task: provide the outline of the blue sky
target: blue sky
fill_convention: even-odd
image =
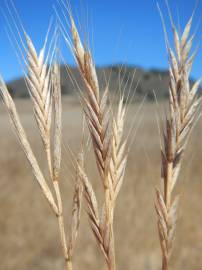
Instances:
[[[133,65],[137,65],[147,69],[154,68],[158,68],[167,69],[167,60],[162,26],[156,4],[155,0],[79,0],[71,0],[71,5],[75,15],[87,28],[92,41],[92,46],[95,62],[99,65],[104,65],[123,62]],[[42,46],[45,34],[51,17],[54,13],[53,6],[58,1],[54,0],[37,0],[33,1],[21,0],[13,0],[28,33],[30,35],[38,50]],[[1,12],[0,15],[0,72],[7,81],[17,77],[22,74],[17,58],[5,32],[6,23]],[[188,19],[195,5],[196,0],[170,0],[169,2],[175,21],[179,20],[182,28]],[[200,23],[196,38],[195,45],[201,43],[202,31],[202,24],[200,21],[202,12],[202,1],[199,1],[193,25],[195,27]],[[202,48],[200,48],[195,64],[193,68],[192,76],[196,78],[202,75]],[[73,59],[67,49],[62,46],[65,59],[67,63],[73,64]],[[159,0],[167,25],[169,26],[169,22],[164,0]],[[5,8],[4,0],[0,0],[0,5],[3,10],[8,13]],[[87,27],[87,21],[89,22]]]

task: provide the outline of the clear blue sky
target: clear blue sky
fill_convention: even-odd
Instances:
[[[101,65],[124,62],[146,68],[167,68],[167,60],[163,32],[159,14],[157,9],[155,0],[81,0],[71,0],[71,6],[75,13],[86,25],[86,15],[88,12],[89,24],[88,28],[90,36],[93,37],[93,51],[96,64]],[[33,40],[38,49],[42,46],[43,40],[51,15],[54,14],[53,7],[57,0],[35,0],[31,1],[23,0],[13,0],[19,12],[20,16],[27,31]],[[0,72],[7,81],[19,76],[21,72],[20,66],[7,37],[4,27],[6,23],[0,12]],[[195,4],[196,0],[170,0],[169,3],[176,21],[180,20],[180,24],[183,26],[191,14]],[[196,78],[202,75],[202,48],[200,48],[197,59],[194,66],[192,75]],[[193,25],[196,27],[201,18],[202,10],[202,1],[199,2]],[[164,0],[158,0],[165,17],[168,24],[168,18]],[[202,31],[202,24],[201,22],[196,38],[196,44],[201,43]],[[71,64],[74,62],[68,51],[63,49],[66,61]],[[0,0],[0,5],[6,11],[4,4],[4,0]]]

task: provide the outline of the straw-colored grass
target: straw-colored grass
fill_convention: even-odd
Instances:
[[[107,86],[101,97],[101,95],[95,67],[93,63],[92,57],[89,51],[84,49],[82,44],[72,16],[70,14],[72,36],[73,38],[73,46],[72,50],[74,54],[82,79],[83,79],[86,91],[86,97],[82,95],[83,106],[92,141],[96,162],[103,188],[104,194],[104,201],[103,206],[100,207],[101,211],[101,217],[100,215],[96,196],[86,174],[84,178],[85,197],[88,205],[88,213],[92,230],[105,258],[109,270],[115,270],[116,268],[114,240],[114,230],[113,226],[114,214],[114,210],[116,199],[121,187],[124,175],[126,162],[125,144],[122,140],[125,114],[125,107],[123,104],[123,98],[121,97],[118,108],[117,115],[115,116],[111,114]]]
[[[46,52],[47,36],[43,48],[38,55],[31,39],[23,29],[26,42],[24,43],[17,27],[21,45],[26,55],[23,59],[28,71],[26,78],[27,85],[33,105],[37,129],[42,141],[42,147],[46,160],[47,175],[41,168],[40,159],[35,155],[13,100],[4,81],[0,77],[0,92],[18,140],[30,165],[32,172],[38,183],[45,198],[50,206],[57,221],[61,246],[66,269],[73,270],[73,259],[80,222],[82,205],[82,198],[84,194],[90,226],[96,240],[105,260],[108,270],[116,270],[116,261],[114,223],[116,201],[122,186],[129,154],[128,143],[131,127],[129,129],[129,134],[123,132],[128,111],[124,102],[124,90],[120,96],[115,110],[110,98],[107,83],[103,93],[101,92],[92,55],[82,42],[74,20],[68,7],[62,2],[68,15],[73,43],[64,30],[64,24],[61,25],[65,40],[70,47],[83,80],[83,89],[79,89],[78,93],[90,136],[98,176],[100,180],[99,195],[95,191],[92,178],[85,162],[85,154],[84,123],[82,130],[80,153],[75,155],[70,149],[71,161],[75,170],[72,212],[68,214],[70,226],[69,234],[66,234],[66,225],[64,215],[64,202],[62,198],[61,179],[62,149],[63,144],[61,86],[59,65],[56,61],[59,51],[56,47],[58,36],[57,27],[52,40],[53,46]],[[161,162],[163,186],[163,191],[156,190],[156,210],[158,218],[158,228],[162,253],[162,270],[168,270],[173,247],[177,215],[178,197],[173,198],[173,191],[179,176],[184,153],[190,133],[195,122],[201,100],[198,96],[197,91],[200,84],[200,79],[191,88],[189,78],[195,54],[190,56],[193,38],[190,34],[193,15],[186,26],[181,37],[171,18],[175,51],[170,48],[165,28],[166,43],[169,59],[170,82],[169,89],[169,111],[165,123],[165,128],[163,132],[163,142],[161,146]],[[50,65],[46,65],[48,57],[50,57]],[[52,49],[52,56],[48,54]]]
[[[186,26],[181,37],[179,34],[174,24],[172,22],[172,27],[175,46],[175,52],[171,49],[167,40],[166,39],[170,63],[169,72],[170,70],[169,99],[169,112],[167,117],[163,134],[163,140],[164,142],[161,150],[162,162],[162,178],[164,186],[163,197],[157,189],[157,200],[156,207],[158,218],[158,226],[163,259],[162,266],[162,270],[166,270],[169,269],[169,262],[172,252],[173,242],[175,235],[175,231],[177,216],[178,197],[172,198],[172,195],[179,176],[182,161],[184,153],[191,130],[195,122],[201,99],[197,93],[201,80],[196,81],[192,87],[190,86],[189,77],[194,60],[194,56],[189,56],[192,46],[193,36],[189,37],[193,17],[191,17]]]
[[[53,186],[54,194],[49,187],[45,176],[40,168],[39,164],[28,141],[27,136],[22,124],[14,103],[2,78],[0,78],[0,82],[1,96],[6,107],[18,139],[23,149],[30,164],[33,173],[40,186],[41,190],[52,209],[57,219],[60,236],[61,245],[66,266],[66,269],[72,270],[72,261],[73,251],[77,235],[80,217],[80,210],[82,194],[81,181],[79,174],[76,178],[76,186],[73,200],[74,200],[72,215],[71,234],[69,244],[67,241],[63,213],[63,206],[60,185],[61,156],[62,140],[62,125],[61,120],[62,114],[61,95],[60,72],[58,64],[54,64],[51,71],[51,67],[47,68],[46,60],[44,60],[45,50],[45,44],[38,57],[34,46],[30,38],[25,34],[27,45],[27,61],[25,61],[27,65],[29,74],[26,78],[28,89],[34,105],[34,113],[39,133],[41,137],[47,161],[47,165],[49,172],[49,177],[51,180]],[[83,167],[76,163],[75,167]],[[54,119],[53,125],[51,125],[52,119]]]

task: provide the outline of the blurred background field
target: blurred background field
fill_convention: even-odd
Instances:
[[[36,270],[63,269],[63,263],[58,238],[57,223],[30,172],[26,159],[11,130],[9,121],[4,107],[0,104],[0,269],[5,270],[17,269],[24,270]],[[155,187],[160,185],[160,149],[158,131],[155,115],[157,110],[161,117],[164,112],[162,108],[164,104],[160,102],[158,110],[155,103],[146,102],[140,111],[135,122],[136,128],[140,120],[136,136],[130,152],[124,185],[119,197],[116,212],[115,231],[118,269],[124,269],[155,270],[160,269],[161,260],[156,223],[156,216],[154,208]],[[199,120],[191,138],[186,154],[178,187],[176,191],[180,196],[179,218],[172,262],[173,269],[184,270],[201,270],[202,260],[201,254],[202,248],[202,205],[201,201],[202,191],[201,177],[202,173],[202,145],[201,141],[202,135],[202,120]],[[96,245],[88,224],[85,209],[83,209],[81,225],[77,247],[74,259],[74,268],[86,270],[101,269],[105,268],[103,259]],[[80,107],[75,97],[63,97],[63,135],[64,145],[69,145],[75,153],[79,150],[82,118]],[[38,135],[32,115],[32,103],[28,100],[17,100],[16,103],[33,147],[34,151],[39,158],[43,170],[46,171],[46,166],[41,144],[38,144]],[[63,170],[61,183],[65,208],[66,229],[68,229],[69,216],[71,209],[74,178],[73,180],[74,171],[70,159],[71,155],[63,148]],[[96,171],[92,153],[88,152],[86,159],[86,166],[98,195],[101,187]],[[129,128],[140,103],[134,103],[130,106],[126,124]]]

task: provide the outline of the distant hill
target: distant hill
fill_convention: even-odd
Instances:
[[[168,95],[168,85],[169,79],[167,71],[157,70],[153,69],[149,70],[144,70],[138,67],[128,66],[114,65],[100,68],[97,68],[97,72],[100,85],[103,90],[106,84],[110,77],[110,82],[109,87],[110,91],[119,91],[120,87],[120,82],[122,82],[121,89],[126,88],[125,92],[128,93],[130,86],[131,88],[130,94],[132,95],[136,88],[136,100],[141,100],[146,94],[148,100],[154,100],[153,89],[157,96],[158,100],[166,98]],[[78,83],[73,83],[73,81],[70,77],[67,72],[67,68],[62,65],[61,68],[61,74],[62,94],[75,95],[78,88],[78,86],[82,89],[83,84],[77,69],[69,66],[68,68],[69,72],[74,79]],[[24,78],[19,78],[19,79],[12,81],[7,84],[9,89],[11,93],[14,98],[25,98],[29,97]]]

